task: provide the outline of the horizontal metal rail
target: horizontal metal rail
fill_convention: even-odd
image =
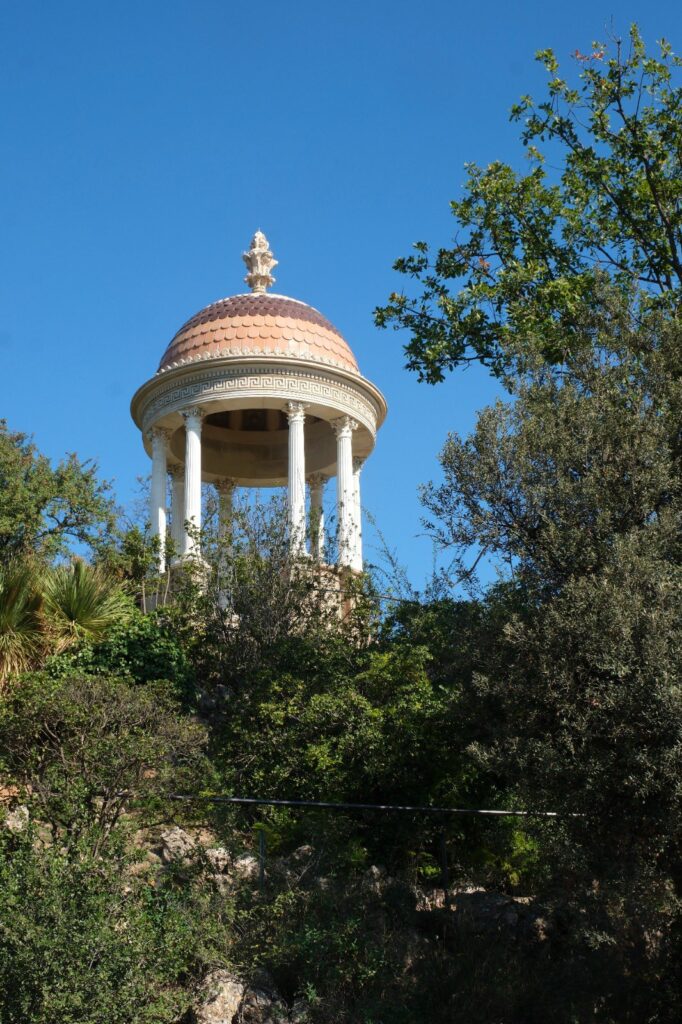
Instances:
[[[504,809],[479,809],[431,806],[333,802],[323,801],[239,797],[219,795],[167,794],[167,799],[188,802],[209,802],[219,804],[228,804],[334,810],[394,812],[401,813],[423,813],[439,815],[464,815],[502,817],[528,817],[557,818],[563,816],[558,812]],[[567,814],[566,817],[575,817],[579,815]]]

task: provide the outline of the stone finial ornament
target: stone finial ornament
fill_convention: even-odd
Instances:
[[[252,240],[250,249],[241,255],[249,271],[244,280],[255,294],[265,293],[266,289],[274,283],[275,279],[271,272],[278,263],[269,248],[268,240],[261,231],[257,231]]]

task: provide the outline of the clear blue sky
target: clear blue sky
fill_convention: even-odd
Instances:
[[[682,7],[676,2],[521,2],[456,3],[443,0],[348,0],[344,3],[205,0],[120,0],[111,4],[69,0],[0,2],[0,178],[0,412],[13,428],[33,432],[39,447],[55,459],[67,451],[96,458],[124,503],[149,465],[127,407],[133,390],[153,372],[168,340],[189,315],[216,298],[243,290],[241,253],[257,226],[266,232],[279,261],[276,290],[315,304],[345,333],[365,374],[381,387],[389,401],[389,418],[363,474],[363,499],[418,584],[431,567],[430,543],[420,538],[418,484],[438,474],[436,455],[449,429],[465,433],[496,389],[485,373],[471,369],[432,389],[404,370],[400,336],[373,328],[372,311],[401,282],[390,266],[418,237],[447,244],[451,225],[447,204],[462,186],[464,161],[522,160],[507,109],[524,92],[540,91],[543,75],[531,60],[535,49],[552,45],[562,60],[605,35],[610,22],[621,34],[637,19],[648,44],[663,35],[682,50]]]

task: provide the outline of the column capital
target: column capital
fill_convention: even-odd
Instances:
[[[166,428],[158,427],[152,427],[147,432],[148,441],[153,445],[160,442],[167,446],[172,435],[172,431]]]
[[[307,476],[307,482],[311,489],[318,488],[323,488],[330,479],[328,475],[321,473],[313,473]]]
[[[286,414],[288,418],[289,424],[296,422],[303,422],[305,418],[305,412],[308,407],[306,403],[291,401],[286,403]]]
[[[364,466],[365,461],[365,457],[354,456],[352,460],[353,466],[353,470],[355,474],[359,474]]]
[[[220,478],[214,481],[213,484],[218,494],[229,494],[233,492],[236,486],[236,482],[233,478],[226,477]]]
[[[199,406],[192,406],[181,410],[181,414],[187,424],[191,418],[200,422],[205,417],[205,412],[203,408]]]
[[[350,438],[359,425],[358,422],[348,415],[346,415],[330,421],[330,425],[338,438],[346,437]]]
[[[168,466],[168,472],[173,480],[184,481],[185,471],[184,466],[180,463],[173,463]]]

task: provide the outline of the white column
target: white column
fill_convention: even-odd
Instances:
[[[305,440],[304,436],[305,404],[298,402],[290,402],[286,405],[289,425],[288,454],[288,506],[291,555],[295,557],[305,556],[305,545]]]
[[[184,534],[184,489],[185,473],[183,465],[175,464],[168,469],[171,477],[171,535],[175,551],[176,559],[182,551]]]
[[[310,505],[309,514],[311,545],[311,553],[315,560],[320,562],[324,560],[325,537],[325,529],[323,499],[324,487],[328,479],[324,474],[317,473],[311,475],[308,479],[310,494]]]
[[[167,459],[169,431],[161,428],[151,429],[152,465],[150,496],[150,514],[152,535],[159,538],[158,560],[157,564],[159,573],[165,572],[165,550],[167,519]]]
[[[363,568],[362,537],[362,511],[360,491],[360,475],[365,459],[354,456],[353,461],[353,496],[354,500],[353,519],[353,560],[352,565],[358,572],[362,572]]]
[[[354,491],[352,455],[352,433],[357,427],[357,422],[347,415],[331,422],[337,438],[337,511],[339,535],[338,546],[338,561],[340,566],[351,566],[353,562],[353,527]]]
[[[183,521],[189,529],[183,527],[183,542],[182,553],[184,557],[200,557],[200,544],[196,534],[201,528],[201,429],[203,413],[200,407],[191,407],[182,412],[185,421],[186,437],[185,457],[184,514]]]
[[[223,478],[215,481],[214,485],[219,497],[218,522],[218,538],[222,548],[231,548],[232,538],[233,498],[235,482],[232,478]]]

